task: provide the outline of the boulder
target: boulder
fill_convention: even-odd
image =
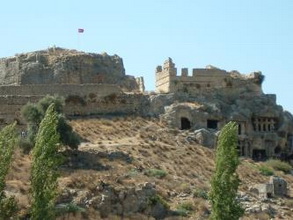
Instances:
[[[194,132],[195,138],[198,143],[206,147],[212,148],[215,147],[216,143],[217,137],[214,133],[206,129],[202,128],[203,129],[195,130]]]

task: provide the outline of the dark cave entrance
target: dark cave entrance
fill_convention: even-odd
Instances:
[[[191,128],[191,124],[189,119],[185,117],[181,117],[181,128],[179,129],[183,130],[187,130]]]
[[[254,149],[253,152],[252,156],[253,160],[258,161],[262,161],[266,160],[266,151],[264,150]]]
[[[208,119],[207,122],[207,128],[210,129],[218,129],[218,121],[216,120],[212,120]]]

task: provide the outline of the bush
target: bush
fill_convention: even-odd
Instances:
[[[0,219],[4,219],[2,220],[9,219],[13,219],[17,214],[19,209],[18,208],[17,203],[14,197],[12,196],[13,197],[5,198],[0,201],[0,211],[1,209],[0,215]]]
[[[193,196],[199,198],[201,198],[207,200],[208,198],[208,192],[206,190],[202,189],[195,189],[193,192]]]
[[[261,166],[258,168],[261,174],[266,176],[270,176],[274,175],[274,171],[270,168],[267,166]]]
[[[146,175],[152,177],[162,178],[166,176],[167,174],[167,172],[163,170],[159,169],[149,169],[146,171]]]
[[[191,213],[190,212],[194,210],[194,206],[192,202],[184,202],[182,203],[177,206],[176,213],[180,215],[181,216],[187,216]]]
[[[292,171],[292,166],[289,164],[285,162],[279,160],[273,159],[271,159],[265,162],[266,165],[271,167],[276,170],[283,171],[285,173],[290,173],[291,169]]]
[[[33,141],[30,141],[27,137],[25,138],[20,138],[18,141],[18,145],[23,152],[23,153],[27,154],[32,150],[34,146],[32,142]]]
[[[56,210],[56,215],[58,216],[62,216],[62,215],[70,213],[85,212],[85,209],[81,207],[76,204],[71,202],[72,203],[60,204],[55,208]]]
[[[23,117],[26,121],[28,125],[28,133],[27,140],[21,142],[25,142],[19,144],[25,148],[25,150],[29,150],[30,146],[29,141],[33,147],[35,143],[35,138],[39,128],[41,122],[45,115],[47,108],[52,104],[54,104],[56,113],[58,114],[58,124],[57,129],[60,135],[60,140],[63,145],[68,146],[73,149],[77,149],[80,143],[80,139],[78,135],[74,132],[72,128],[67,122],[63,114],[64,101],[62,97],[56,96],[46,96],[35,104],[29,103],[24,106],[21,111]]]
[[[155,195],[151,197],[148,199],[148,205],[153,206],[154,206],[158,203],[162,204],[166,209],[169,209],[170,207],[166,200],[165,200],[159,195]]]

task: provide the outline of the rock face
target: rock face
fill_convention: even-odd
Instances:
[[[101,182],[96,190],[96,194],[85,191],[65,190],[61,196],[60,201],[65,202],[69,202],[72,198],[74,203],[82,207],[88,208],[91,207],[100,211],[101,218],[107,218],[111,214],[122,216],[130,216],[136,213],[140,213],[149,216],[151,216],[156,219],[164,219],[166,216],[171,214],[169,208],[162,201],[161,197],[157,195],[157,191],[154,185],[148,182],[139,186],[131,188],[125,188],[121,189],[115,188],[108,184]]]
[[[115,84],[119,85],[127,91],[139,90],[139,86],[134,77],[126,76],[122,58],[116,55],[110,56],[105,53],[99,54],[79,52],[74,50],[68,50],[54,47],[47,50],[38,51],[29,53],[16,55],[16,57],[0,59],[0,85],[19,85],[42,84],[85,84],[92,83]]]
[[[250,191],[256,194],[261,198],[266,199],[274,197],[283,197],[288,195],[287,188],[287,184],[286,180],[280,177],[276,176],[271,176],[269,182],[267,183],[261,184],[255,185],[255,186],[250,188]]]
[[[271,157],[281,158],[285,155],[290,155],[293,151],[293,117],[289,112],[283,111],[282,107],[276,104],[276,96],[271,94],[264,94],[261,87],[264,77],[259,71],[248,75],[241,74],[236,71],[229,72],[212,67],[208,67],[205,69],[193,69],[193,76],[188,76],[187,69],[182,69],[182,76],[177,76],[177,70],[173,62],[170,58],[161,66],[157,67],[156,74],[156,87],[160,94],[153,95],[150,99],[150,114],[155,115],[160,115],[162,122],[167,123],[170,127],[193,131],[201,129],[206,129],[196,133],[198,142],[212,148],[215,143],[213,136],[228,122],[232,120],[238,122],[238,145],[240,156],[250,157],[256,160],[264,160]]]

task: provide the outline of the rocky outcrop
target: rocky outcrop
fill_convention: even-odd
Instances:
[[[126,76],[122,58],[116,55],[110,56],[105,53],[101,54],[87,53],[59,48],[54,47],[47,50],[38,51],[22,54],[17,54],[15,57],[0,59],[0,85],[17,85],[40,84],[83,84],[92,83],[115,84],[119,85],[127,91],[139,90],[139,86],[134,77]]]
[[[156,186],[153,184],[147,182],[136,187],[128,188],[116,188],[104,182],[100,182],[100,183],[97,187],[95,192],[83,191],[77,191],[72,189],[63,191],[62,195],[61,195],[59,200],[60,204],[71,202],[85,208],[91,207],[99,211],[102,218],[106,218],[110,215],[125,216],[130,216],[136,213],[140,213],[146,216],[151,216],[156,219],[163,219],[171,213],[168,206],[164,201],[157,193]]]
[[[268,183],[260,184],[258,184],[250,188],[250,191],[254,193],[260,197],[258,198],[269,199],[267,198],[278,197],[283,197],[288,195],[287,183],[286,180],[280,177],[276,176],[271,176],[270,179]]]
[[[236,97],[229,95],[220,91],[215,90],[214,93],[208,93],[195,96],[189,95],[185,93],[177,93],[154,95],[150,97],[150,112],[154,111],[160,114],[160,117],[163,122],[174,128],[195,130],[204,129],[197,134],[198,142],[209,147],[213,147],[215,143],[208,133],[214,134],[218,131],[228,122],[232,120],[238,122],[239,126],[238,132],[239,142],[239,149],[241,156],[251,157],[258,160],[264,160],[270,157],[277,157],[281,158],[285,155],[290,155],[293,150],[293,117],[289,112],[283,111],[283,108],[276,103],[276,96],[269,94],[261,94],[256,96],[252,96],[248,93],[243,93]]]

